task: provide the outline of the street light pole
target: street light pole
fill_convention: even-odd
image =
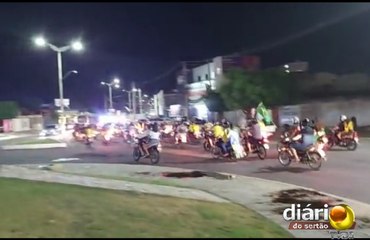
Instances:
[[[51,49],[57,53],[58,78],[59,95],[60,103],[60,111],[61,121],[60,123],[63,127],[65,122],[64,115],[64,103],[63,80],[62,59],[62,53],[71,49],[75,50],[76,51],[80,51],[84,48],[81,42],[80,41],[76,41],[68,45],[62,47],[58,47],[48,42],[42,37],[38,37],[34,39],[34,43],[38,46],[40,47],[44,47],[48,46]]]
[[[141,115],[143,110],[142,97],[142,93],[141,89],[138,89],[138,93],[139,97],[138,95],[139,99],[139,112]]]
[[[109,93],[109,108],[112,109],[113,109],[112,96],[112,89],[111,85],[108,85]]]
[[[57,53],[58,71],[58,78],[59,92],[61,109],[61,114],[65,113],[64,112],[64,106],[63,85],[63,81],[62,64],[62,52],[58,49]]]
[[[102,80],[101,85],[106,85],[108,87],[109,93],[109,109],[113,109],[113,101],[112,90],[112,86],[114,86],[116,88],[120,88],[120,84],[119,86],[120,80],[118,78],[114,78],[116,79],[113,79],[110,83],[104,82]]]

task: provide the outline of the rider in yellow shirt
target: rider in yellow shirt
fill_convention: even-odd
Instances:
[[[198,139],[200,137],[201,133],[201,129],[200,125],[199,125],[195,123],[193,123],[192,125],[193,135],[196,136],[194,137]]]
[[[216,122],[212,129],[213,130],[213,134],[216,139],[223,139],[224,135],[224,130],[222,126],[221,127],[220,123]]]

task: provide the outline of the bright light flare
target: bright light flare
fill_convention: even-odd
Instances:
[[[73,50],[74,49],[76,51],[80,51],[84,49],[82,48],[84,48],[82,43],[80,41],[76,41],[71,44]]]
[[[35,45],[38,45],[36,46],[42,47],[46,46],[47,42],[46,41],[43,37],[39,36],[41,37],[36,37],[34,40]]]
[[[120,83],[120,80],[117,78],[116,77],[113,81],[113,83],[118,84]]]

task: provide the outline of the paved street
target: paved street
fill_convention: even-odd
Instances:
[[[185,146],[181,149],[165,144],[159,165],[165,166],[225,172],[238,174],[280,181],[317,189],[318,190],[361,201],[366,203],[370,203],[370,193],[365,186],[369,183],[370,179],[370,156],[370,140],[363,139],[358,149],[354,152],[349,152],[340,150],[329,152],[329,160],[324,162],[320,171],[312,171],[308,166],[296,163],[287,168],[282,167],[276,159],[276,151],[271,150],[269,153],[269,159],[261,160],[253,156],[246,160],[235,162],[228,162],[225,160],[214,160],[198,146]],[[36,163],[41,164],[50,163],[54,160],[61,161],[69,161],[79,163],[114,163],[135,164],[132,158],[132,150],[130,146],[118,140],[108,146],[103,146],[100,142],[96,142],[91,150],[81,143],[74,142],[70,142],[67,149],[27,150],[1,151],[0,164],[32,164]],[[142,159],[139,164],[149,164],[148,159]],[[275,145],[271,147],[275,150]]]

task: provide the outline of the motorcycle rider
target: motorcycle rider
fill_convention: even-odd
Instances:
[[[183,142],[183,140],[186,141],[186,136],[188,129],[188,127],[185,121],[181,122],[183,123],[179,123],[175,125],[175,144],[178,144],[180,141]]]
[[[189,133],[193,135],[195,139],[198,139],[200,136],[200,132],[201,128],[200,128],[199,124],[196,123],[196,120],[193,120],[190,125],[189,128]]]
[[[228,134],[227,136],[228,140],[226,146],[227,149],[231,149],[230,148],[234,150],[235,156],[237,159],[242,158],[245,156],[246,156],[246,154],[240,142],[240,135],[238,129],[230,123],[227,127],[226,125],[226,129],[228,129]]]
[[[314,129],[312,129],[309,125],[309,119],[304,119],[306,120],[302,121],[302,125],[299,131],[296,135],[292,137],[292,141],[294,141],[291,146],[290,150],[291,150],[295,158],[296,162],[300,161],[297,151],[303,151],[309,146],[314,144]]]
[[[142,134],[145,130],[146,126],[146,122],[143,120],[139,120],[135,125],[136,130],[138,134]]]
[[[148,141],[144,144],[144,149],[146,154],[145,157],[149,156],[149,150],[148,152],[149,147],[156,145],[159,146],[160,144],[160,133],[159,128],[157,123],[153,123],[148,126],[148,131],[146,131],[147,135],[146,137],[148,137]]]
[[[226,154],[227,152],[226,146],[224,140],[225,136],[225,132],[223,126],[218,122],[217,121],[213,127],[213,136],[215,137],[216,141],[216,146],[220,148],[222,152],[222,154]]]
[[[340,117],[340,121],[336,127],[336,136],[340,143],[342,140],[342,136],[351,132],[355,129],[353,129],[353,124],[351,120],[347,119],[348,118],[344,115],[341,115]]]
[[[256,144],[259,141],[263,139],[263,135],[262,132],[261,127],[258,121],[255,118],[251,120],[250,124],[250,128],[248,132],[248,136],[247,143],[248,152],[252,153],[252,145]]]
[[[212,131],[213,125],[214,124],[208,121],[204,124],[203,128],[205,132],[207,132]]]
[[[143,126],[142,124],[143,129],[141,133],[137,135],[138,143],[140,147],[140,148],[144,154],[144,157],[148,157],[149,155],[149,154],[145,146],[145,145],[148,141],[149,140],[148,137],[150,133],[149,125],[145,124]]]

